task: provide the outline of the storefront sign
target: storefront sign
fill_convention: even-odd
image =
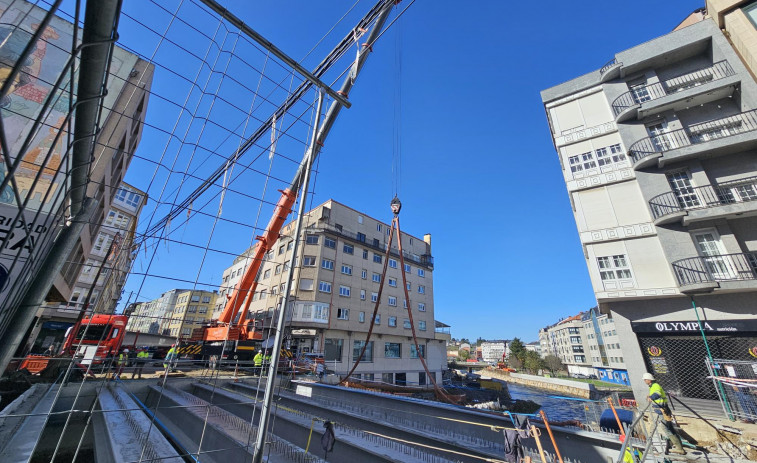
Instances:
[[[647,349],[647,351],[651,357],[658,357],[662,354],[662,350],[658,347],[656,346],[652,346]]]
[[[667,363],[665,358],[661,357],[655,358],[650,358],[650,362],[653,370],[655,374],[668,374],[668,368]]]
[[[653,322],[632,322],[632,330],[637,333],[657,333],[678,334],[695,333],[700,331],[700,324],[695,320],[693,321],[675,321]],[[757,319],[752,320],[713,320],[701,321],[702,329],[706,332],[730,333],[747,332],[757,332]]]

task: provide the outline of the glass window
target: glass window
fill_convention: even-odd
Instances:
[[[378,283],[380,283],[381,279],[381,275],[377,273],[373,273],[372,277],[372,281]]]
[[[348,320],[349,318],[349,309],[345,308],[338,308],[337,311],[337,318],[341,320]]]
[[[351,288],[346,286],[342,286],[340,285],[339,291],[339,295],[345,297],[349,297],[351,292]]]
[[[423,285],[419,285],[418,288],[418,293],[423,294],[425,294],[425,286]]]
[[[410,273],[411,271],[411,266],[408,264],[404,264],[404,268],[405,272],[406,272]]]
[[[386,342],[385,345],[385,358],[401,358],[401,343],[394,343]]]
[[[353,359],[355,360],[359,359],[363,346],[366,346],[361,362],[373,362],[373,341],[369,341],[366,345],[365,341],[354,340],[353,343]]]
[[[742,8],[743,13],[747,16],[752,23],[755,28],[757,28],[757,2],[752,2],[752,3]]]
[[[287,245],[286,249],[288,250],[292,250],[294,245],[294,240],[290,241]]]
[[[426,321],[422,321],[422,320],[418,322],[418,327],[420,331],[426,331]]]
[[[379,222],[377,225],[377,231],[380,232],[381,232],[382,228],[382,226]]]
[[[362,311],[358,313],[360,314],[359,315],[358,320],[360,323],[364,323],[365,321],[365,313],[366,312]]]
[[[397,317],[395,316],[390,316],[388,319],[388,326],[391,327],[396,327],[397,325]]]
[[[278,250],[278,254],[280,255],[285,253],[284,252],[286,251],[286,245],[281,245]]]
[[[336,247],[336,240],[333,239],[328,237],[324,237],[324,246],[328,248],[335,249]]]
[[[404,319],[403,323],[403,327],[406,329],[411,329],[411,325],[409,319]]]
[[[322,268],[329,270],[333,270],[334,268],[334,261],[332,260],[326,259],[322,259]]]
[[[306,235],[306,244],[308,244],[317,245],[319,241],[319,236],[317,235]]]
[[[319,291],[325,293],[331,293],[332,285],[328,282],[320,281],[319,284]]]
[[[614,255],[616,256],[600,257],[597,258],[600,274],[602,280],[615,280],[628,279],[632,278],[629,266],[625,255]]]
[[[266,279],[270,277],[271,271],[272,270],[269,269],[265,270],[263,275],[263,279]]]
[[[344,244],[343,248],[343,252],[346,254],[350,254],[350,255],[354,254],[354,246],[353,246],[349,244]]]
[[[324,344],[324,361],[341,361],[343,343],[343,339],[331,338],[326,338]]]
[[[371,295],[371,302],[377,302],[378,298],[378,293],[374,292],[372,292]]]
[[[388,299],[388,305],[391,306],[396,306],[397,304],[397,298],[393,296],[389,296]]]
[[[417,275],[420,277],[425,277],[425,270],[420,268],[418,268],[417,271]]]
[[[375,324],[378,325],[381,323],[381,315],[379,314],[378,313],[375,317]]]
[[[358,232],[357,235],[357,240],[364,243],[365,241],[366,243],[366,235],[362,233]]]
[[[418,346],[418,350],[416,350],[416,348],[415,343],[411,343],[410,346],[410,358],[419,358],[418,354],[424,358],[426,357],[425,349],[425,345],[423,344],[419,344]]]
[[[363,250],[362,255],[363,255],[363,259],[368,259],[368,256],[369,254],[367,250]]]
[[[361,289],[360,292],[360,298],[361,300],[365,300],[366,298],[366,291],[363,289]]]
[[[390,258],[388,262],[388,266],[391,268],[398,268],[398,262],[394,259]]]
[[[342,265],[341,269],[341,273],[347,275],[352,275],[352,267],[348,265]]]
[[[313,290],[314,280],[305,278],[300,278],[299,281],[299,289],[302,290]]]
[[[578,172],[589,169],[596,168],[597,166],[594,160],[594,156],[592,152],[588,152],[577,155],[568,157],[571,172]]]
[[[418,310],[420,311],[424,311],[426,310],[425,305],[425,303],[418,303]]]
[[[282,266],[281,264],[277,264],[275,268],[274,274],[277,275],[281,273]]]
[[[396,287],[397,285],[397,279],[393,278],[389,278],[388,281],[389,286]]]
[[[378,254],[374,253],[373,256],[373,262],[378,263],[382,263],[382,256]]]

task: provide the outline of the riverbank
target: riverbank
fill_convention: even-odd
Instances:
[[[482,378],[488,377],[501,380],[509,383],[513,383],[535,388],[551,391],[587,399],[594,399],[598,397],[599,393],[593,384],[572,381],[568,380],[516,373],[511,373],[491,368],[487,368],[479,372]]]

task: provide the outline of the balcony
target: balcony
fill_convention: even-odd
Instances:
[[[629,147],[628,154],[635,170],[657,163],[661,167],[667,161],[677,161],[696,156],[707,150],[713,155],[744,150],[757,143],[757,134],[751,133],[757,130],[757,110],[751,110],[739,114],[692,125],[687,128],[662,133],[641,139]],[[718,140],[742,134],[750,134],[742,139],[723,142],[716,142]],[[694,149],[685,149],[686,147],[699,146]]]
[[[673,262],[672,266],[682,292],[687,293],[709,291],[720,286],[718,282],[753,280],[757,280],[757,253],[753,252],[746,253],[693,257]]]
[[[631,116],[644,117],[649,115],[650,106],[655,106],[658,111],[669,109],[670,98],[663,101],[656,101],[668,96],[676,94],[675,101],[684,100],[683,106],[700,104],[728,96],[722,92],[714,91],[718,85],[708,85],[713,82],[717,82],[736,74],[727,61],[720,61],[709,67],[668,79],[663,82],[658,82],[647,85],[634,87],[614,100],[612,104],[613,112],[617,122],[627,119]],[[733,86],[734,82],[728,81],[722,83],[726,86]],[[645,113],[641,115],[642,107],[646,109]],[[712,91],[707,95],[703,96],[700,94]],[[657,102],[657,104],[647,102]],[[687,91],[691,89],[697,90]]]
[[[606,82],[615,78],[619,76],[621,67],[623,63],[618,61],[614,58],[607,62],[600,70],[600,82]]]
[[[649,203],[655,225],[660,225],[682,220],[684,225],[695,221],[732,216],[737,216],[750,212],[757,212],[757,177],[751,177],[746,179],[723,183],[714,186],[690,187],[675,192],[671,191],[652,198]],[[690,211],[702,211],[698,213]]]
[[[324,224],[314,230],[321,230],[333,233],[356,242],[363,246],[383,252],[386,252],[386,244],[380,242],[376,245],[368,240],[363,236],[329,225]],[[434,266],[434,257],[428,254],[419,255],[402,250],[403,258],[414,263],[425,267],[432,270]],[[390,254],[394,256],[399,256],[398,250],[394,247],[390,250]]]

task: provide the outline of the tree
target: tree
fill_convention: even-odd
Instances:
[[[525,356],[523,363],[524,368],[532,373],[536,374],[541,369],[545,368],[545,363],[543,359],[534,351],[526,351]]]
[[[522,363],[524,363],[526,352],[527,352],[524,345],[520,339],[516,337],[511,341],[509,348],[510,352],[510,356],[518,359]]]
[[[554,375],[556,371],[561,371],[565,369],[564,365],[559,357],[555,355],[548,355],[543,359],[545,367],[549,370],[552,375]]]
[[[507,361],[507,366],[516,370],[521,370],[523,367],[523,362],[521,362],[521,360],[514,356],[510,356]]]
[[[460,341],[462,343],[466,343],[470,345],[470,342],[468,338],[461,338]]]
[[[468,359],[470,356],[470,351],[469,351],[466,349],[461,349],[458,354],[458,358],[464,361]]]
[[[476,345],[479,346],[484,342],[486,342],[487,341],[483,338],[479,337],[476,342]]]

